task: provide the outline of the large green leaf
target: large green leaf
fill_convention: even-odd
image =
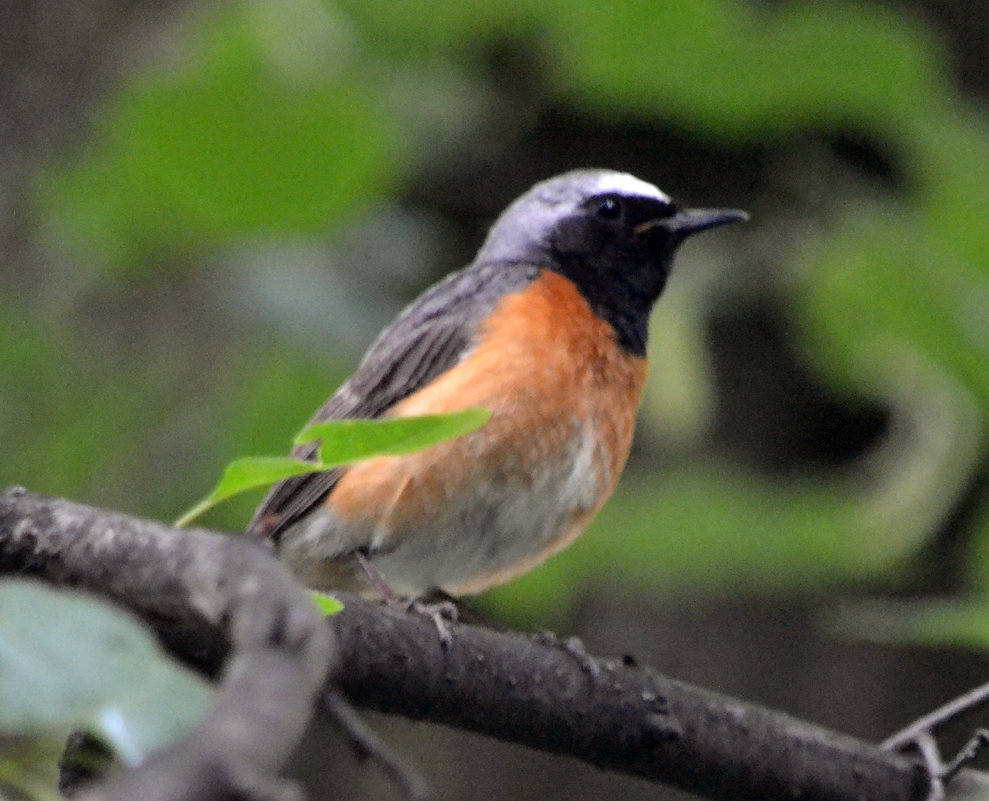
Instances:
[[[66,734],[74,728],[88,728],[106,739],[126,763],[135,764],[184,733],[206,713],[211,693],[205,682],[166,658],[149,632],[129,614],[82,594],[55,590],[33,581],[11,579],[0,582],[0,734],[22,735]]]

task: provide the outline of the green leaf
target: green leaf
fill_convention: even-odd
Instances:
[[[317,461],[305,461],[289,457],[247,457],[230,462],[217,486],[210,494],[179,517],[174,525],[184,526],[221,502],[242,492],[271,484],[289,477],[322,471],[358,461],[384,455],[406,455],[477,429],[489,419],[490,411],[478,407],[453,413],[381,420],[352,420],[332,421],[308,427],[295,438],[296,446],[318,439],[322,442]]]
[[[23,736],[63,735],[74,728],[84,727],[93,730],[109,742],[124,762],[136,765],[151,752],[171,743],[203,717],[210,699],[208,684],[166,658],[149,632],[131,615],[80,593],[58,591],[33,581],[14,579],[0,583],[0,734]]]
[[[321,440],[320,459],[325,469],[373,457],[406,455],[470,432],[482,426],[490,417],[490,411],[482,408],[472,408],[452,413],[376,420],[343,420],[326,422],[307,427],[296,437],[295,445]]]
[[[205,498],[181,515],[175,523],[179,527],[184,526],[216,505],[233,496],[249,490],[269,485],[286,478],[324,470],[325,466],[317,462],[309,462],[289,457],[245,457],[229,463],[215,489]]]
[[[332,596],[316,592],[312,592],[311,597],[323,616],[327,617],[337,613],[345,607],[339,600]]]

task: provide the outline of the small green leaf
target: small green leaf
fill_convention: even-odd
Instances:
[[[34,581],[11,579],[0,584],[0,733],[7,735],[63,735],[74,727],[90,728],[107,740],[126,764],[137,764],[151,752],[175,740],[205,715],[211,693],[206,682],[167,659],[149,632],[133,616],[81,593],[54,590]]]
[[[471,408],[461,411],[442,414],[372,420],[338,420],[309,426],[296,437],[295,444],[304,444],[317,439],[321,440],[320,457],[324,469],[378,456],[407,455],[473,431],[487,422],[491,411],[481,408]]]
[[[324,616],[328,617],[342,610],[344,605],[335,597],[321,593],[316,592],[312,592],[311,596],[317,607]]]
[[[228,464],[219,483],[211,494],[183,514],[174,524],[179,527],[184,526],[224,500],[245,491],[269,485],[286,478],[325,470],[324,466],[317,462],[309,462],[289,457],[244,457]]]
[[[308,427],[295,438],[296,445],[322,439],[318,461],[304,461],[289,457],[248,457],[236,460],[227,466],[220,481],[212,493],[183,514],[176,522],[175,526],[184,526],[224,500],[245,491],[269,485],[289,477],[322,471],[376,456],[405,455],[462,435],[478,428],[490,419],[490,411],[480,407],[451,413],[379,420],[342,420],[323,423]]]

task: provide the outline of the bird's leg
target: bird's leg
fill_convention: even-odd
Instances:
[[[353,553],[370,583],[386,602],[391,607],[396,608],[402,605],[401,600],[363,551],[358,550]]]
[[[381,596],[389,607],[406,612],[414,612],[428,617],[432,620],[444,651],[452,648],[453,636],[446,622],[456,622],[459,613],[454,602],[447,600],[436,603],[424,603],[414,599],[401,599],[373,564],[365,553],[359,550],[354,553],[370,583]]]

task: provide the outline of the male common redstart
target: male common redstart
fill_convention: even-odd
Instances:
[[[409,456],[377,458],[345,468],[288,479],[276,484],[257,510],[247,532],[271,540],[297,576],[310,587],[419,598],[436,588],[454,596],[474,593],[522,574],[574,541],[614,490],[628,454],[645,377],[648,317],[666,282],[676,249],[690,234],[747,217],[738,210],[682,210],[655,186],[628,174],[605,170],[576,170],[539,183],[511,204],[493,225],[474,261],[423,293],[375,340],[355,372],[310,421],[408,416],[486,406],[491,419],[477,431]],[[292,451],[299,458],[312,459],[317,447],[310,443]]]

